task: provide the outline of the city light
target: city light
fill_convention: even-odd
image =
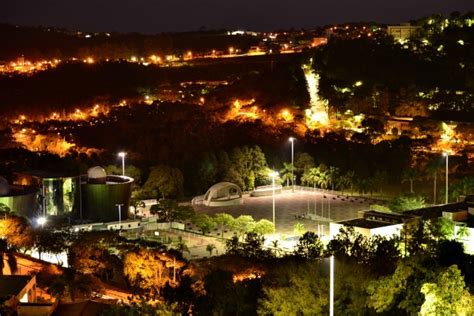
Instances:
[[[124,152],[119,152],[118,155],[121,159],[122,161],[122,176],[125,176],[125,159],[126,153]]]
[[[40,216],[42,217],[38,217],[36,221],[38,222],[36,223],[42,227],[40,228],[43,228],[47,221],[46,217]]]
[[[293,114],[288,110],[286,109],[280,112],[280,117],[286,122],[292,122],[294,118]]]

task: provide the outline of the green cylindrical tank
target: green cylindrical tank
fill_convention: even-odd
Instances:
[[[82,212],[79,210],[78,218],[81,218],[85,220],[91,220],[95,222],[104,222],[119,221],[119,209],[118,205],[121,205],[121,220],[124,220],[128,218],[128,212],[131,194],[131,187],[133,180],[132,178],[123,176],[107,176],[106,183],[91,183],[83,180],[81,185],[82,205]]]

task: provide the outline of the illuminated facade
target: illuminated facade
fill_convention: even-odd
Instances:
[[[71,176],[57,175],[50,173],[35,171],[35,172],[16,174],[15,184],[26,185],[39,188],[40,196],[40,208],[39,214],[47,216],[71,216],[78,211],[80,204],[80,199],[79,176]]]
[[[387,29],[387,34],[393,36],[395,40],[406,40],[413,36],[414,35],[419,31],[421,27],[419,26],[411,26],[409,23],[405,24],[392,26],[388,26]]]
[[[103,169],[99,167],[90,168],[86,176],[75,176],[54,175],[51,173],[39,171],[16,174],[16,178],[15,183],[33,188],[37,188],[39,198],[30,198],[39,202],[35,212],[29,212],[23,211],[18,213],[31,218],[40,215],[60,217],[68,217],[77,219],[104,222],[119,220],[118,211],[118,204],[121,208],[121,219],[124,220],[128,218],[128,210],[130,202],[131,192],[132,178],[123,176],[107,175]],[[23,209],[29,209],[30,201],[27,206],[21,208]]]

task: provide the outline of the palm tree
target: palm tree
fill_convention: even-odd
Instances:
[[[346,178],[347,178],[348,183],[349,183],[351,195],[353,194],[353,191],[354,185],[356,178],[355,172],[351,170],[352,171],[348,171],[344,176]]]
[[[186,252],[190,253],[190,251],[188,247],[182,237],[183,236],[179,236],[178,239],[178,241],[176,245],[176,249],[180,251],[182,253]]]
[[[410,193],[414,193],[413,186],[413,181],[417,179],[419,175],[417,170],[413,168],[409,168],[404,171],[402,175],[402,183],[405,182],[409,182],[410,184]]]
[[[450,192],[453,198],[456,199],[460,196],[463,195],[467,195],[471,194],[474,189],[474,178],[470,177],[465,177],[460,180],[453,183],[450,187]]]
[[[280,170],[280,175],[283,182],[286,182],[287,187],[289,186],[290,180],[293,184],[293,179],[292,179],[294,172],[294,168],[292,164],[290,163],[285,163],[284,161],[283,165],[284,165],[283,169]]]
[[[272,243],[272,247],[274,250],[274,255],[277,256],[280,252],[281,250],[279,246],[279,242],[278,240],[274,240],[270,243]]]
[[[294,226],[294,231],[296,235],[302,236],[305,232],[305,228],[303,223],[297,222]]]
[[[376,171],[371,180],[372,180],[373,185],[375,190],[379,192],[382,192],[382,189],[386,183],[388,178],[387,172],[383,171]]]
[[[328,171],[329,170],[323,171],[320,170],[318,176],[318,178],[317,183],[319,187],[323,189],[327,189],[330,182],[331,182],[330,175]]]
[[[428,162],[426,169],[428,177],[433,177],[433,204],[437,204],[437,177],[440,172],[441,172],[442,168],[442,167],[439,160],[437,159],[433,159]]]
[[[334,191],[335,186],[337,177],[339,173],[339,168],[331,166],[327,171],[328,176],[331,186],[331,190]]]
[[[319,168],[314,167],[316,168],[311,168],[306,171],[305,172],[303,175],[301,179],[303,183],[304,183],[307,185],[313,185],[313,186],[315,190],[319,177]]]
[[[346,174],[340,175],[337,179],[337,185],[341,191],[342,194],[344,194],[345,189],[349,186],[351,185],[351,179],[348,174],[347,172]]]
[[[212,256],[212,252],[216,249],[216,246],[213,244],[208,244],[206,247],[206,251],[208,251],[210,256]]]

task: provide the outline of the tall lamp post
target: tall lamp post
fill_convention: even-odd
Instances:
[[[118,156],[121,157],[122,161],[122,176],[125,176],[125,159],[126,153],[124,152],[120,152],[119,151]]]
[[[121,226],[121,206],[122,208],[123,204],[116,204],[116,205],[118,208],[118,214],[119,222],[119,226]]]
[[[444,152],[443,155],[444,156],[446,157],[446,163],[445,180],[445,200],[445,204],[448,204],[448,179],[449,161],[449,154],[448,152]]]
[[[332,316],[334,315],[334,256],[331,256],[330,259],[330,310],[329,315]]]
[[[273,217],[273,224],[276,229],[275,214],[275,179],[278,175],[278,172],[274,171],[272,171],[271,170],[270,175],[272,178],[272,203],[273,207],[272,211]]]
[[[295,189],[294,182],[295,178],[294,177],[294,143],[295,139],[294,137],[290,137],[289,140],[291,143],[291,157],[292,173],[291,171],[292,179],[292,192],[294,192],[294,187]]]

